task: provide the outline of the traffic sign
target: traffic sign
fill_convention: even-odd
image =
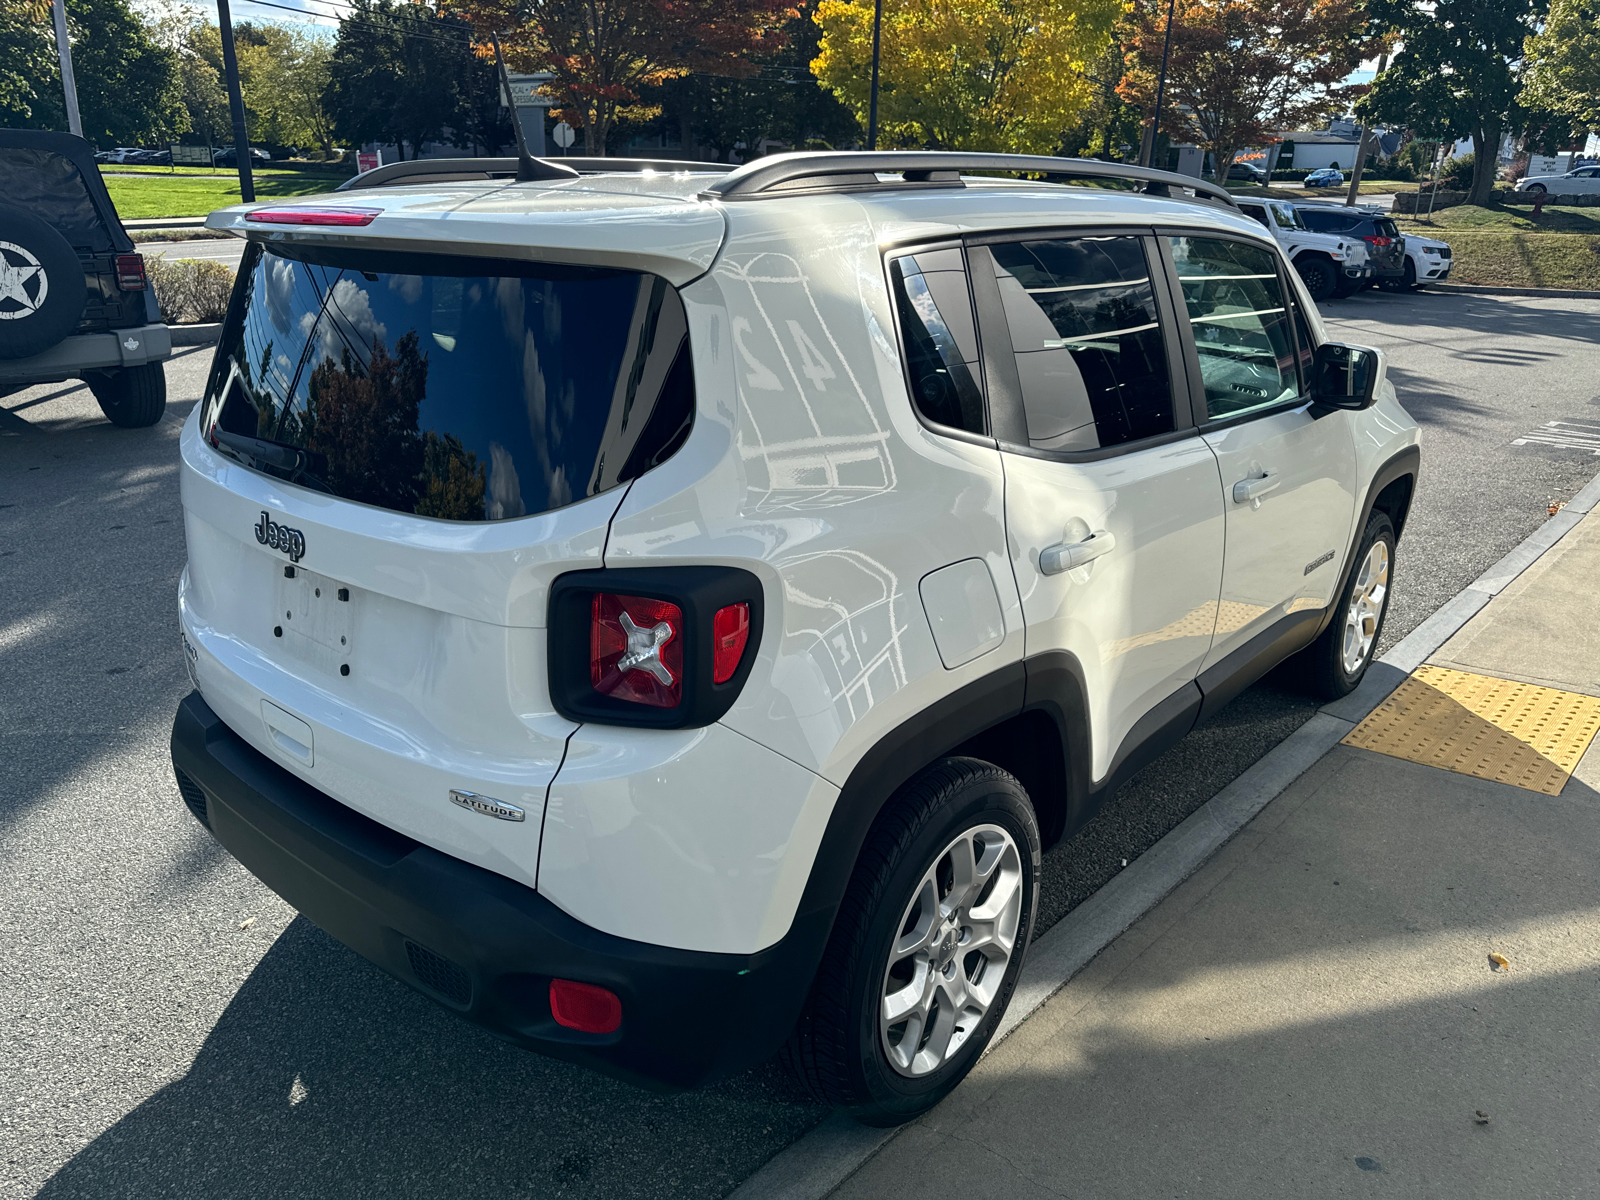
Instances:
[[[554,127],[552,134],[553,139],[558,146],[565,150],[575,142],[575,130],[567,123],[563,121],[557,123]]]

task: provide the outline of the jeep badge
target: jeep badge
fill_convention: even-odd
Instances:
[[[256,540],[272,549],[279,550],[288,555],[296,563],[302,558],[305,552],[305,540],[301,530],[280,525],[271,520],[268,512],[263,511],[259,522],[254,528]]]

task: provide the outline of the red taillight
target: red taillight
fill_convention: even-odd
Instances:
[[[663,708],[675,708],[682,700],[682,611],[676,604],[637,596],[596,593],[591,603],[590,676],[593,689],[614,699]]]
[[[717,610],[713,620],[713,683],[720,684],[727,682],[737,670],[748,639],[750,624],[748,603],[741,602]]]
[[[1385,247],[1393,243],[1391,238],[1384,236],[1370,236],[1363,239],[1370,244],[1381,247]]]
[[[117,255],[115,262],[118,287],[124,291],[141,291],[147,287],[145,264],[141,255],[137,253]]]
[[[295,225],[360,226],[369,225],[382,210],[367,208],[335,208],[302,206],[267,210],[257,210],[246,214],[246,221]]]
[[[584,1032],[602,1034],[614,1032],[621,1025],[622,1009],[620,999],[612,992],[599,986],[561,979],[551,979],[549,997],[552,1015],[556,1022],[562,1026]]]

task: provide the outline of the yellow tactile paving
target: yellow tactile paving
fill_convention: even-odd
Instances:
[[[1343,744],[1551,795],[1559,794],[1600,727],[1600,698],[1434,666],[1422,666],[1343,740]]]

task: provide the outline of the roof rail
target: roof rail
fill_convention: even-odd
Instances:
[[[516,179],[518,158],[490,158],[424,159],[384,165],[344,181],[334,190],[351,191],[387,187],[430,180],[440,182],[493,179]],[[674,160],[597,157],[573,157],[534,160],[552,169],[546,179],[553,180],[575,178],[582,174],[692,171],[698,173],[726,174],[730,169],[727,164],[703,163]]]
[[[835,192],[910,186],[963,187],[961,173],[980,171],[1013,172],[1072,178],[1143,182],[1146,195],[1172,196],[1174,188],[1192,191],[1197,199],[1215,200],[1233,207],[1233,198],[1224,187],[1178,173],[1095,160],[1014,154],[929,151],[819,152],[790,153],[764,157],[742,166],[700,194],[707,200],[752,200],[806,192]],[[886,183],[876,177],[884,173],[901,175],[901,180]]]

